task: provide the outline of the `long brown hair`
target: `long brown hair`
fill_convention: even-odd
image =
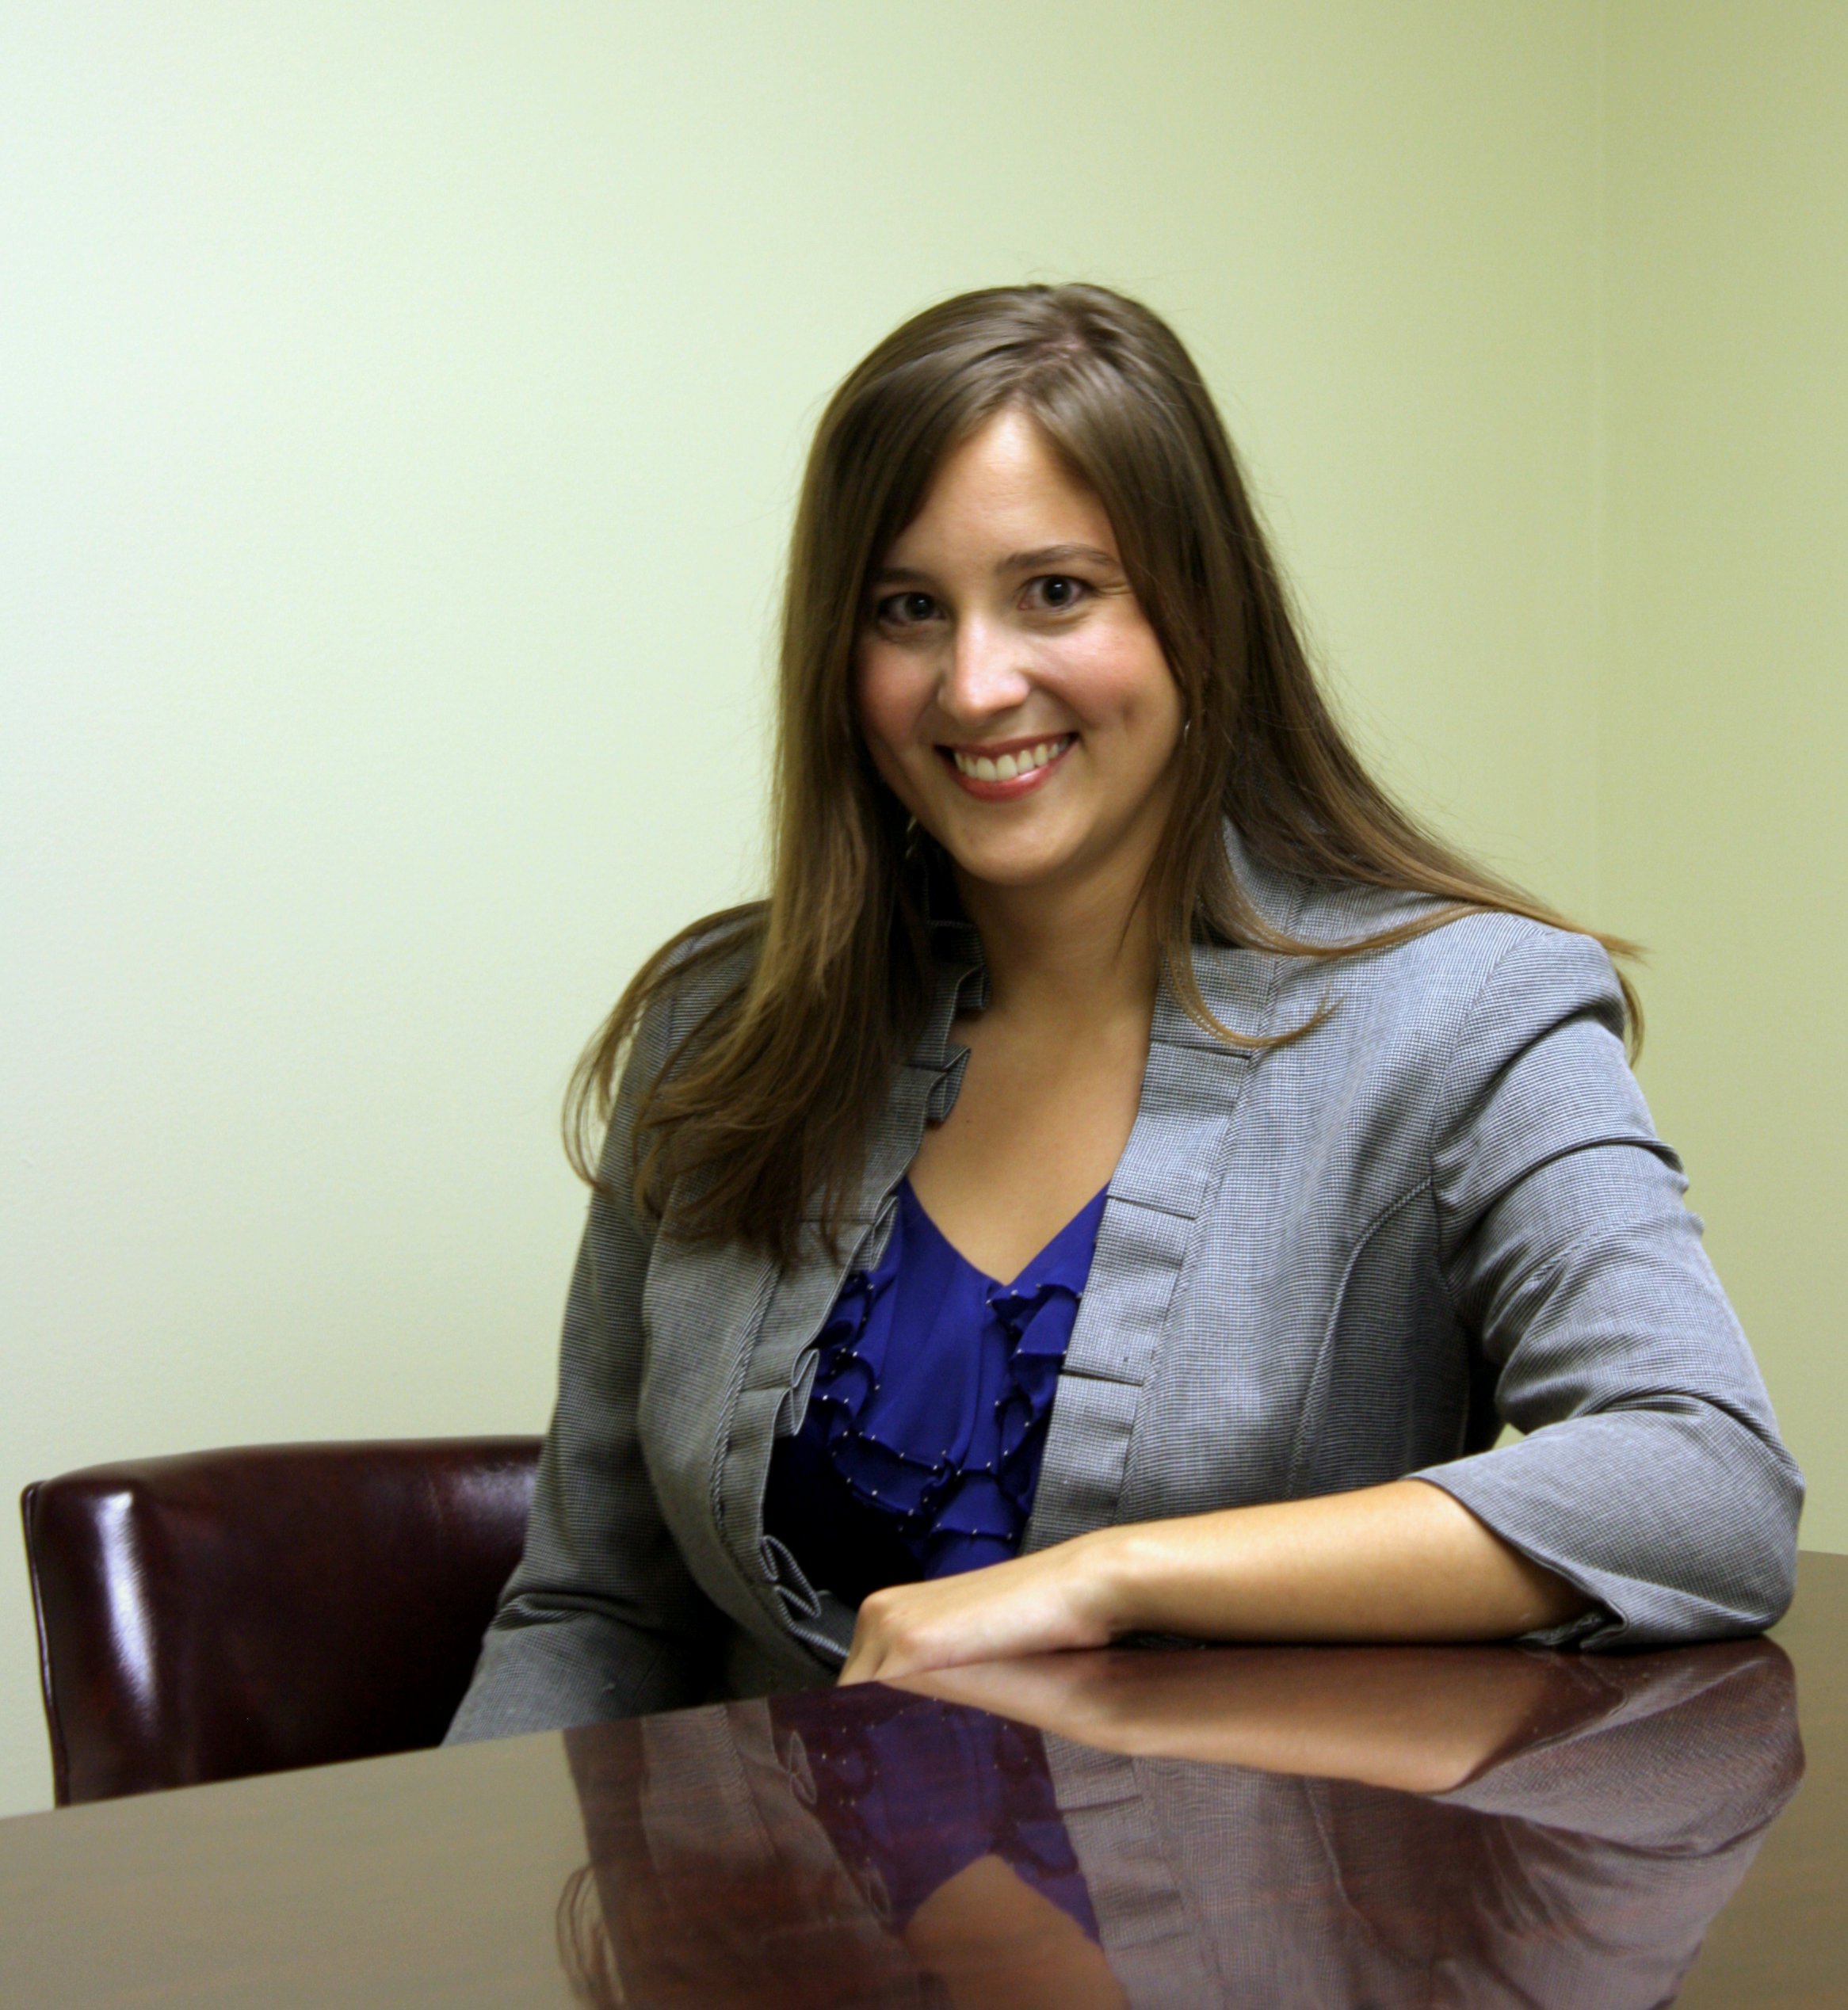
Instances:
[[[1183,1010],[1230,1043],[1254,1043],[1212,1018],[1198,990],[1189,949],[1197,941],[1325,959],[1391,945],[1484,909],[1571,929],[1575,925],[1457,853],[1397,806],[1369,773],[1324,702],[1229,438],[1198,370],[1172,330],[1140,303],[1095,285],[1027,285],[970,292],[926,310],[888,336],[843,381],[821,418],[800,494],[783,609],[769,898],[693,923],[644,963],[580,1060],[567,1102],[567,1149],[586,1180],[630,1184],[637,1209],[691,1240],[739,1241],[788,1262],[805,1216],[821,1220],[830,1249],[857,1185],[866,1132],[920,1026],[933,989],[924,881],[905,845],[905,814],[874,772],[855,717],[852,668],[874,568],[917,511],[944,454],[1005,406],[1027,412],[1106,508],[1130,584],[1166,652],[1191,727],[1176,753],[1178,788],[1147,888],[1166,982]],[[1439,905],[1358,942],[1315,945],[1277,933],[1242,887],[1221,838],[1228,818],[1254,860],[1284,872],[1430,897]],[[595,1168],[621,1053],[651,1000],[725,956],[736,970],[639,1104],[632,1166]],[[1640,1009],[1628,980],[1621,980],[1635,1036]],[[1632,944],[1598,935],[1613,954],[1634,954]]]

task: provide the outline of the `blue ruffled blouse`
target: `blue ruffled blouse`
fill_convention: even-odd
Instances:
[[[899,1187],[897,1213],[884,1253],[871,1271],[850,1273],[817,1341],[818,1366],[803,1425],[796,1435],[779,1440],[772,1459],[764,1528],[793,1554],[811,1585],[855,1604],[879,1587],[978,1568],[1015,1555],[1033,1506],[1056,1386],[1090,1269],[1109,1188],[1101,1192],[1007,1284],[985,1276],[950,1245],[920,1204],[907,1178]]]

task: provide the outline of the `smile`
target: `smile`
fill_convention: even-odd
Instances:
[[[1069,734],[1015,747],[995,757],[953,747],[945,749],[960,780],[989,784],[1016,782],[1039,775],[1055,764],[1075,742],[1076,734]]]

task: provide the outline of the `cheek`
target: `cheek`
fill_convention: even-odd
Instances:
[[[860,728],[876,768],[890,781],[897,765],[914,744],[915,725],[929,697],[929,685],[903,652],[882,649],[876,643],[863,646],[856,658],[854,680],[855,710]]]
[[[1121,727],[1140,734],[1160,731],[1170,724],[1178,734],[1182,707],[1179,688],[1153,633],[1140,623],[1125,632],[1102,632],[1084,639],[1068,656],[1063,666],[1064,696],[1085,723],[1102,728]]]

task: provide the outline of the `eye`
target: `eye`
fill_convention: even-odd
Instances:
[[[930,622],[939,613],[937,604],[931,595],[915,589],[885,596],[876,604],[875,619],[880,626],[903,629]]]
[[[1025,593],[1029,605],[1044,611],[1063,612],[1079,605],[1091,590],[1086,582],[1070,575],[1043,575],[1029,581]]]

